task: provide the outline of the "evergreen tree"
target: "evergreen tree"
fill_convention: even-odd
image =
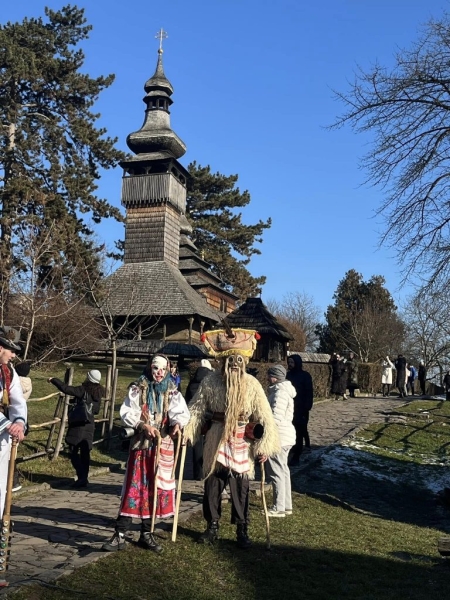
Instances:
[[[271,218],[265,222],[261,220],[253,225],[247,225],[242,222],[242,213],[234,210],[247,206],[250,201],[249,191],[240,192],[235,186],[238,179],[237,175],[226,176],[219,173],[212,174],[209,166],[203,167],[194,162],[187,167],[192,177],[188,184],[187,205],[187,215],[193,227],[192,238],[198,249],[212,266],[213,270],[241,300],[259,295],[266,278],[262,276],[254,278],[246,268],[254,254],[260,254],[260,250],[254,247],[254,243],[262,243],[262,231],[271,227]]]
[[[95,195],[100,169],[113,168],[124,155],[114,148],[115,140],[107,136],[105,129],[96,127],[96,120],[100,117],[91,110],[101,91],[113,84],[114,76],[92,78],[82,71],[84,55],[78,44],[88,37],[91,26],[87,25],[83,9],[68,5],[57,11],[45,8],[45,18],[26,18],[20,23],[8,23],[0,26],[0,198],[1,224],[0,247],[0,292],[3,309],[7,305],[11,275],[14,269],[26,269],[25,263],[15,258],[14,245],[24,243],[32,231],[34,236],[46,238],[51,230],[53,244],[41,263],[42,278],[55,282],[59,278],[49,277],[49,271],[58,268],[63,275],[81,262],[98,269],[99,262],[91,260],[96,249],[88,219],[96,223],[107,216],[122,220],[120,211]]]
[[[368,282],[363,281],[362,275],[351,269],[339,283],[333,298],[336,302],[328,307],[325,315],[326,323],[316,327],[320,342],[319,352],[331,353],[336,352],[353,352],[364,362],[376,360],[396,350],[400,351],[404,333],[404,327],[397,314],[397,309],[390,293],[384,286],[386,282],[381,275],[372,276]]]

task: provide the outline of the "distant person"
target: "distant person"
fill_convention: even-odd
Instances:
[[[178,391],[180,392],[181,390],[181,377],[179,373],[177,363],[171,363],[170,370],[170,377],[172,381],[175,385]]]
[[[31,363],[27,362],[19,362],[14,367],[16,372],[19,376],[20,383],[22,388],[23,396],[27,402],[32,392],[32,383],[31,379],[29,375],[31,368]],[[20,481],[20,476],[18,470],[16,466],[14,473],[14,477],[12,491],[16,492],[23,488]]]
[[[104,388],[100,385],[101,379],[101,375],[100,371],[93,369],[87,373],[85,381],[80,386],[71,386],[56,378],[49,378],[48,382],[52,384],[60,391],[66,395],[73,397],[72,404],[82,402],[85,397],[86,392],[88,396],[86,403],[90,402],[92,406],[89,422],[82,424],[76,423],[72,425],[69,421],[65,442],[69,445],[70,458],[72,465],[76,472],[77,479],[71,486],[75,488],[86,488],[89,482],[88,479],[90,464],[90,454],[93,444],[95,425],[94,415],[98,414],[100,410],[101,399],[105,394]]]
[[[202,359],[199,366],[193,375],[186,390],[185,399],[189,407],[189,402],[192,401],[200,385],[200,383],[205,377],[213,372],[212,365],[208,359]],[[193,455],[193,476],[194,480],[201,481],[203,478],[203,451],[204,437],[202,434],[192,447]]]
[[[19,377],[22,388],[23,393],[25,400],[28,400],[32,392],[32,381],[29,375],[31,368],[31,363],[27,362],[22,362],[15,365],[14,367]]]
[[[304,450],[304,443],[306,451],[310,451],[310,439],[308,430],[309,416],[310,411],[313,405],[313,382],[310,373],[303,370],[303,363],[302,359],[299,355],[295,354],[289,357],[287,362],[288,368],[286,379],[291,382],[295,389],[296,393],[294,400],[294,413],[293,422],[296,433],[296,440],[288,466],[299,466],[300,456]]]
[[[279,453],[268,458],[266,462],[266,469],[272,483],[273,491],[273,506],[268,512],[268,517],[283,517],[292,514],[292,504],[291,477],[288,462],[289,451],[296,441],[296,431],[293,424],[294,412],[294,399],[296,395],[296,390],[290,381],[286,380],[286,368],[281,365],[274,365],[268,369],[268,398],[279,434],[281,449]]]
[[[425,395],[426,391],[426,381],[427,371],[423,360],[421,360],[419,365],[418,374],[418,379],[420,387],[421,393],[423,395]]]
[[[394,363],[391,361],[389,356],[386,356],[382,363],[382,393],[383,397],[389,397],[392,383],[393,379],[393,375]]]
[[[348,358],[346,362],[347,372],[347,385],[349,392],[351,398],[355,398],[355,390],[358,389],[358,362],[353,352],[350,352]]]
[[[331,394],[334,395],[337,401],[341,396],[345,400],[347,400],[346,392],[347,382],[347,370],[345,360],[337,353],[333,353],[329,361],[331,368]]]
[[[450,371],[449,369],[443,379],[443,383],[445,387],[446,396],[446,400],[449,401],[450,399]]]
[[[406,359],[402,354],[398,354],[396,361],[395,359],[396,379],[396,386],[399,392],[399,398],[406,397],[405,384],[406,386]]]
[[[415,395],[414,390],[415,381],[416,377],[416,371],[415,367],[411,364],[409,364],[409,372],[408,383],[407,387],[409,392],[411,395]]]

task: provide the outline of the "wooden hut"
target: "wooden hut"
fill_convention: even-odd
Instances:
[[[227,323],[233,328],[255,329],[261,337],[252,360],[270,362],[286,360],[290,340],[294,338],[280,322],[269,311],[260,298],[247,298],[247,300],[238,308],[229,314],[226,318]]]

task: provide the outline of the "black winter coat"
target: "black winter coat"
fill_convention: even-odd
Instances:
[[[337,395],[343,395],[346,393],[347,383],[347,368],[345,362],[341,359],[333,358],[328,362],[331,366],[332,371],[331,376],[331,393]]]
[[[294,411],[293,424],[300,424],[302,421],[302,417],[310,411],[313,405],[313,383],[312,378],[309,372],[303,370],[301,358],[297,355],[293,355],[289,357],[293,360],[295,365],[294,368],[289,370],[286,375],[286,380],[290,381],[296,390],[296,395],[294,399]]]
[[[394,364],[396,369],[396,387],[403,387],[406,382],[406,358],[402,356],[396,359]]]
[[[92,449],[95,427],[94,416],[100,412],[101,399],[96,400],[91,395],[91,399],[93,403],[93,414],[91,414],[91,421],[84,425],[68,425],[68,428],[65,441],[68,445],[75,446],[85,440],[89,443],[89,449]],[[73,403],[83,398],[85,391],[84,384],[77,386],[71,386],[56,378],[52,378],[51,383],[63,393],[74,398],[69,403]]]
[[[186,404],[192,400],[196,393],[202,380],[210,374],[214,372],[206,367],[199,366],[193,376],[187,387],[185,396]]]

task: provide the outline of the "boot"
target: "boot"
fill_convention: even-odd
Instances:
[[[127,545],[124,534],[115,532],[111,539],[103,544],[101,548],[103,551],[112,552],[119,551],[125,549],[126,545]]]
[[[206,530],[200,537],[198,541],[199,543],[208,544],[213,544],[218,538],[219,525],[218,521],[211,521],[208,525]]]
[[[162,546],[156,542],[154,534],[147,532],[142,532],[138,541],[138,545],[144,548],[152,551],[156,553],[162,553]]]
[[[248,549],[252,544],[248,536],[248,528],[247,524],[238,524],[236,531],[237,543],[238,547],[244,549]]]

